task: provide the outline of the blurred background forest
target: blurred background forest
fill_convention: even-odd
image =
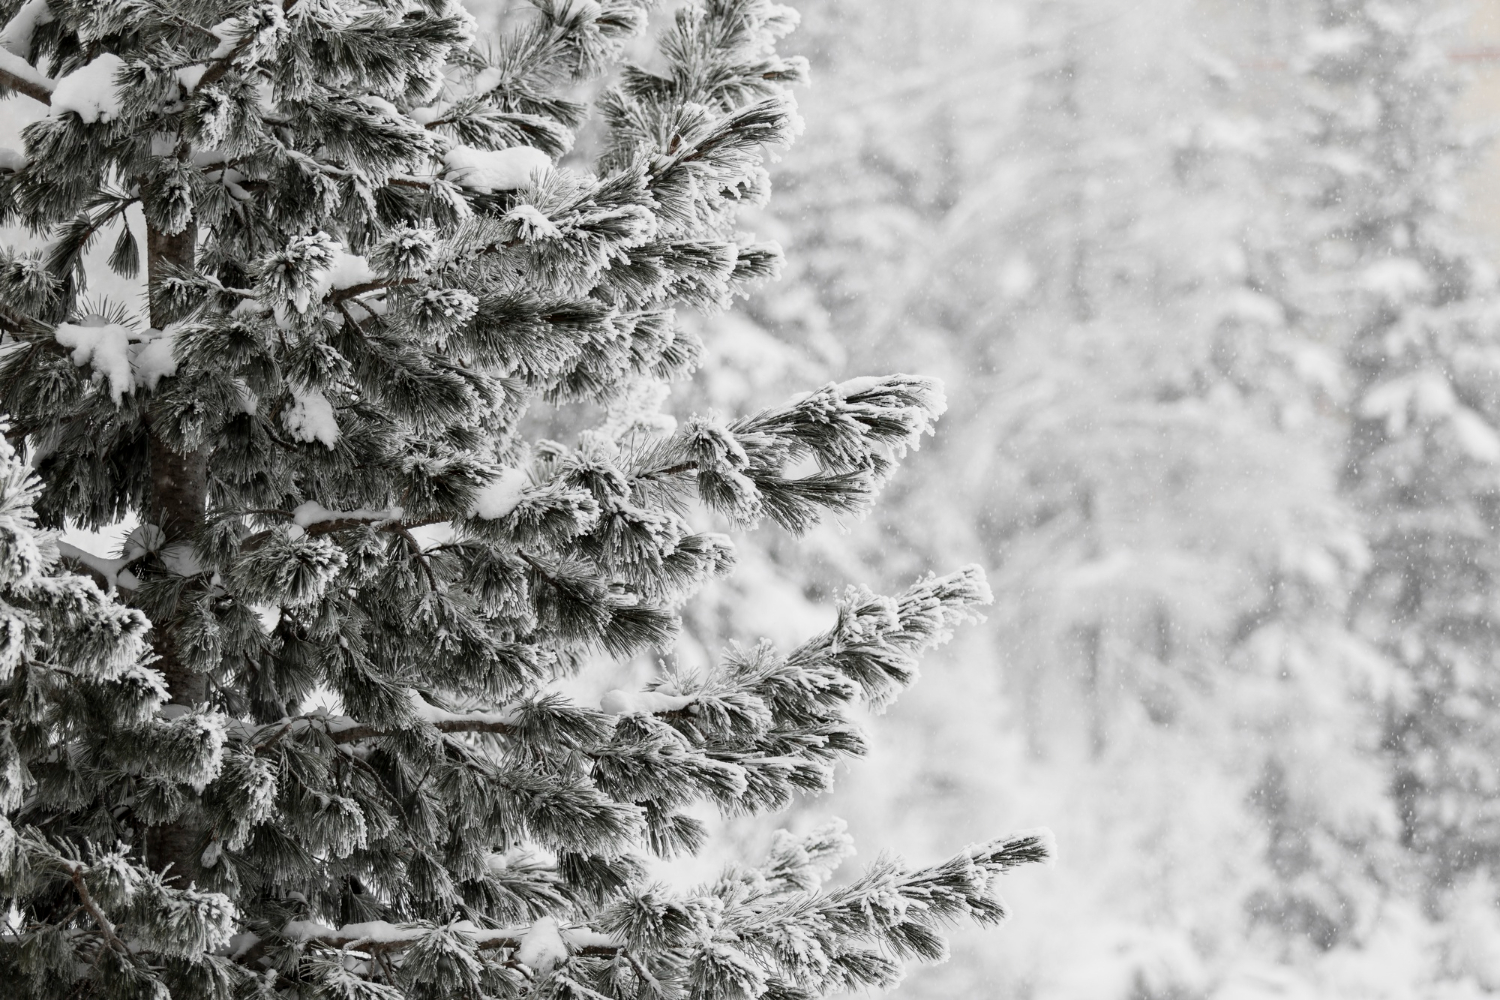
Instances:
[[[902,466],[868,519],[794,538],[771,529],[736,536],[741,567],[688,610],[691,630],[669,665],[692,670],[729,642],[771,638],[786,648],[827,626],[836,593],[856,581],[887,592],[928,571],[982,563],[996,595],[987,620],[926,659],[922,681],[871,723],[873,754],[841,776],[840,790],[776,819],[797,829],[842,815],[866,859],[886,848],[926,862],[963,843],[1042,823],[1057,831],[1062,863],[1009,878],[1013,920],[998,932],[960,931],[947,964],[915,970],[898,993],[909,1000],[1194,1000],[1471,998],[1500,993],[1500,146],[1500,0],[793,0],[804,21],[785,47],[808,58],[814,82],[799,95],[807,132],[774,166],[771,203],[746,215],[743,228],[786,248],[784,277],[724,316],[678,317],[705,341],[704,371],[667,400],[634,400],[642,413],[747,412],[823,382],[898,370],[942,377],[951,404],[936,436]],[[760,853],[771,826],[729,823],[726,852]],[[482,21],[499,17],[506,0],[469,0]],[[8,133],[29,110],[10,100],[0,107]],[[675,878],[706,876],[722,854]]]
[[[1046,823],[1059,833],[1061,866],[1017,875],[1006,892],[1017,916],[1000,933],[964,932],[949,963],[912,972],[901,996],[1059,1000],[1476,997],[1500,991],[1500,291],[1496,279],[1500,160],[1487,140],[1500,114],[1500,4],[1350,0],[798,0],[804,23],[789,45],[811,61],[814,83],[800,97],[807,133],[773,169],[774,196],[745,226],[787,248],[784,278],[730,314],[701,321],[707,371],[668,404],[673,412],[749,410],[818,381],[902,370],[943,377],[951,406],[934,440],[905,464],[868,520],[801,539],[765,532],[741,538],[741,570],[695,610],[694,639],[677,656],[688,667],[729,639],[792,642],[825,624],[833,594],[853,580],[890,589],[926,571],[981,561],[996,592],[988,622],[926,660],[923,679],[872,726],[874,754],[845,775],[834,800],[806,802],[786,823],[843,815],[866,857],[885,847],[921,860],[1002,829]],[[750,851],[768,834],[749,825],[734,831]]]

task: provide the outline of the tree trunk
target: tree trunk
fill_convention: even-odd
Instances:
[[[190,544],[204,517],[207,493],[206,454],[182,455],[170,447],[159,435],[149,408],[146,417],[148,431],[151,489],[144,520],[162,529],[166,544],[181,543]],[[198,844],[204,832],[191,807],[180,821],[149,828],[145,834],[145,860],[158,872],[170,867],[183,881],[191,881],[198,871]],[[172,704],[194,706],[207,698],[207,679],[184,663],[178,652],[178,624],[174,610],[157,616],[152,629],[153,648],[159,658],[154,666],[163,673]],[[191,222],[181,234],[167,235],[147,226],[147,272],[151,325],[163,329],[169,320],[158,290],[168,266],[191,268],[195,262],[197,226]]]

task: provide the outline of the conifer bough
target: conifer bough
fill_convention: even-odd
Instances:
[[[997,875],[1050,854],[1046,833],[1014,835],[915,872],[884,858],[844,885],[824,885],[849,848],[839,826],[777,839],[767,860],[686,892],[651,881],[646,860],[697,852],[707,832],[695,809],[754,814],[828,787],[834,762],[864,750],[851,708],[888,700],[913,678],[914,657],[989,597],[977,570],[923,580],[895,600],[851,591],[830,630],[791,651],[734,647],[705,675],[664,674],[647,692],[610,692],[598,708],[568,702],[551,683],[588,662],[669,647],[684,600],[734,563],[732,542],[689,521],[806,528],[827,515],[858,513],[943,408],[935,382],[902,375],[831,385],[736,421],[698,417],[666,430],[632,417],[660,384],[692,374],[701,348],[673,309],[714,310],[777,269],[780,250],[737,233],[737,210],[767,196],[764,148],[789,142],[798,123],[786,90],[805,70],[773,49],[795,18],[764,0],[687,2],[660,32],[657,71],[626,64],[597,100],[600,152],[588,170],[556,166],[591,109],[567,96],[622,61],[623,43],[647,27],[644,0],[533,0],[487,45],[453,0],[6,0],[0,3],[0,84],[48,110],[0,160],[0,216],[45,236],[45,247],[0,258],[0,392],[10,421],[0,453],[0,896],[0,980],[33,997],[339,997],[797,998],[895,982],[903,959],[941,957],[940,925],[959,917],[998,921]],[[88,296],[84,256],[98,240],[113,240],[107,266],[146,285],[146,315]],[[610,418],[567,444],[536,439],[542,409],[602,404]],[[58,542],[66,521],[90,527],[135,523],[118,557]]]

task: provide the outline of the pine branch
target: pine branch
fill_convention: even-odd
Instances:
[[[374,280],[331,291],[325,299],[327,304],[338,304],[350,299],[375,291],[418,284],[421,279],[415,278],[393,278]]]
[[[55,82],[44,76],[34,67],[23,59],[8,50],[0,49],[0,85],[31,98],[50,107]]]
[[[239,40],[226,55],[212,63],[200,79],[196,89],[203,89],[216,83],[230,72],[235,62],[255,41],[255,34],[252,30]],[[282,7],[283,13],[289,12],[299,0],[283,0]]]
[[[282,931],[283,935],[303,945],[315,944],[340,951],[360,951],[375,956],[390,956],[398,954],[418,944],[437,928],[431,925],[404,925],[377,921],[337,928],[291,923]],[[521,948],[529,927],[514,927],[491,929],[473,928],[463,928],[477,951]],[[571,957],[613,957],[628,953],[627,945],[598,943],[576,944],[567,942],[569,930],[560,932]],[[249,949],[233,958],[238,964],[254,967],[267,955],[273,943],[263,938]]]
[[[83,907],[95,922],[111,948],[131,962],[135,960],[131,951],[117,935],[113,924],[94,901],[87,888],[83,875],[83,866],[69,863],[70,878]]]

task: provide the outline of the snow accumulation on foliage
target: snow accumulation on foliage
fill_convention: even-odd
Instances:
[[[487,520],[495,520],[506,517],[520,504],[523,492],[530,484],[530,477],[521,469],[509,468],[502,470],[478,492],[473,509],[473,516]]]
[[[47,0],[26,0],[0,32],[0,46],[17,56],[24,58],[29,53],[36,28],[53,22],[53,17]]]
[[[118,406],[125,394],[133,393],[138,386],[154,390],[162,378],[176,375],[177,363],[173,352],[175,329],[171,326],[165,331],[150,330],[142,333],[120,323],[95,321],[81,324],[61,323],[55,328],[54,335],[58,343],[71,349],[70,357],[77,367],[90,366],[94,373],[108,383],[111,397]]]
[[[55,81],[49,113],[56,115],[71,111],[85,123],[108,122],[117,118],[121,111],[121,96],[115,84],[116,78],[124,68],[124,61],[117,55],[105,53],[73,72]]]
[[[564,941],[555,918],[543,917],[533,923],[521,939],[516,955],[517,960],[535,972],[545,974],[568,959],[570,953],[567,945]]]
[[[377,510],[362,508],[347,510],[331,510],[316,501],[306,501],[293,509],[292,523],[299,527],[306,528],[315,524],[348,519],[367,521],[374,523],[389,521],[399,521],[404,512],[399,506]]]
[[[288,432],[297,440],[305,442],[318,442],[330,450],[336,447],[341,435],[339,425],[331,402],[317,388],[305,392],[293,390],[291,405],[283,412],[282,420]]]
[[[522,204],[511,210],[506,216],[506,220],[516,223],[518,236],[528,242],[557,238],[561,234],[557,226],[534,206],[527,204]]]
[[[606,692],[601,698],[601,710],[610,715],[623,715],[634,714],[647,715],[688,710],[698,696],[691,694],[669,694],[655,691],[631,692],[617,689]]]
[[[71,358],[76,366],[90,365],[95,373],[108,381],[111,396],[118,406],[124,394],[134,392],[135,380],[129,356],[129,350],[133,332],[125,326],[117,323],[101,323],[97,325],[82,325],[62,323],[55,328],[54,336],[59,344],[72,349]]]
[[[459,145],[444,154],[443,161],[448,179],[477,192],[490,193],[517,189],[552,169],[552,160],[541,150],[523,146],[496,150],[483,150]]]

